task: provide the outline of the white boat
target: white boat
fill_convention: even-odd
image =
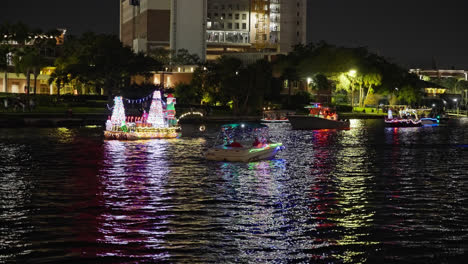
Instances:
[[[243,124],[231,124],[222,126],[220,135],[217,139],[222,140],[222,144],[217,144],[206,152],[205,156],[207,160],[238,162],[248,162],[274,158],[278,151],[282,150],[284,148],[281,143],[270,142],[268,138],[268,128],[266,125],[245,123]]]
[[[311,106],[307,106],[306,108],[310,109],[309,115],[294,115],[288,116],[289,121],[293,129],[298,130],[308,130],[331,129],[346,129],[350,127],[349,120],[341,121],[343,120],[338,120],[337,114],[328,107],[322,107],[320,103],[312,103]]]

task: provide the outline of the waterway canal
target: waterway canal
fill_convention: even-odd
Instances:
[[[468,250],[468,119],[463,119],[446,126],[414,128],[385,128],[382,120],[352,120],[351,130],[292,131],[288,124],[272,124],[270,131],[273,138],[283,142],[286,148],[273,160],[249,163],[208,162],[203,157],[204,151],[213,144],[217,131],[211,126],[205,132],[175,140],[156,140],[127,142],[103,140],[102,128],[30,128],[0,129],[0,263],[224,263],[228,262],[259,263],[321,262],[325,263],[454,262],[466,259]]]

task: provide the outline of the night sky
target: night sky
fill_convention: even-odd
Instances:
[[[468,26],[468,0],[463,0],[309,0],[309,40],[315,42],[322,40],[332,44],[354,47],[359,46],[367,46],[374,52],[402,65],[408,67],[430,68],[434,57],[438,68],[445,68],[468,69],[468,37],[466,33]],[[118,34],[119,24],[119,0],[2,0],[2,14],[0,18],[0,22],[8,21],[12,22],[22,21],[29,25],[45,29],[58,28],[66,28],[69,34],[77,35],[87,31],[102,33]]]

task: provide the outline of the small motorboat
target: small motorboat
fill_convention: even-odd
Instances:
[[[294,115],[288,116],[289,121],[293,129],[298,130],[308,130],[331,129],[348,129],[350,126],[349,120],[338,120],[338,115],[335,111],[328,107],[324,107],[319,103],[313,103],[309,106],[305,107],[309,109],[309,115]]]
[[[205,156],[207,160],[240,162],[248,162],[274,158],[278,151],[283,149],[282,143],[271,142],[268,135],[268,126],[262,124],[250,123],[238,123],[232,124],[223,125],[216,144],[206,152]]]

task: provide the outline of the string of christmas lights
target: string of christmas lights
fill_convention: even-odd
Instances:
[[[148,116],[148,123],[152,124],[154,128],[155,127],[166,127],[166,125],[164,121],[164,116],[162,104],[161,95],[160,91],[156,91],[153,93],[153,97]]]
[[[114,99],[114,106],[111,118],[111,121],[112,125],[120,125],[125,122],[126,118],[125,113],[125,111],[122,98],[121,96],[116,96]]]

